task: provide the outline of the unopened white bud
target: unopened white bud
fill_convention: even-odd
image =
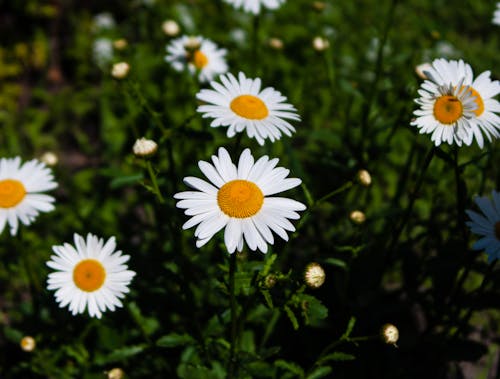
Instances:
[[[115,63],[112,68],[111,74],[114,78],[119,79],[124,79],[128,74],[130,69],[130,65],[128,63],[124,62],[118,62],[120,63]]]
[[[123,379],[125,375],[124,371],[120,368],[113,368],[113,369],[107,372],[107,378],[110,379]]]
[[[126,48],[128,45],[128,43],[126,39],[120,38],[122,39],[115,40],[113,43],[113,47],[118,50],[122,50]]]
[[[397,342],[399,338],[399,332],[396,326],[392,325],[394,324],[387,324],[383,325],[380,332],[380,335],[383,341],[387,344],[396,345]]]
[[[358,210],[355,210],[350,213],[349,217],[351,220],[352,221],[357,224],[361,224],[365,222],[366,221],[366,217],[364,213]]]
[[[284,45],[283,41],[281,39],[274,37],[272,38],[270,38],[268,42],[270,47],[276,50],[280,50],[283,49]]]
[[[167,20],[162,23],[162,29],[164,33],[168,36],[172,37],[178,35],[180,31],[180,28],[177,22],[173,20]]]
[[[359,170],[357,174],[357,178],[360,184],[366,187],[370,186],[372,181],[370,173],[366,170],[362,169],[363,170]]]
[[[55,166],[58,162],[58,156],[53,152],[50,151],[46,152],[40,157],[40,161],[44,163],[48,166]]]
[[[317,51],[322,51],[326,50],[329,46],[330,45],[328,40],[326,38],[319,36],[318,36],[314,38],[312,44],[313,44],[313,48]]]
[[[136,156],[141,157],[148,157],[154,155],[157,150],[158,146],[157,143],[152,140],[149,140],[143,137],[144,138],[137,139],[133,146],[133,152]]]
[[[305,282],[309,287],[314,288],[318,288],[322,286],[325,280],[326,275],[324,269],[317,263],[313,262],[313,263],[308,264],[305,270],[304,274],[304,278]]]
[[[31,352],[35,349],[36,345],[35,339],[33,337],[29,336],[26,336],[22,338],[20,342],[20,345],[23,351],[27,352]]]

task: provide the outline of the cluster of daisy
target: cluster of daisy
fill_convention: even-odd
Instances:
[[[68,305],[73,314],[81,313],[88,309],[90,316],[99,318],[106,309],[112,310],[123,305],[120,300],[128,291],[128,287],[135,273],[129,270],[125,264],[130,256],[122,255],[120,251],[115,252],[116,244],[114,236],[106,242],[88,233],[86,241],[80,235],[74,234],[74,246],[66,243],[62,246],[53,246],[54,255],[46,264],[57,271],[49,274],[48,283],[48,290],[55,290],[56,300],[62,308]],[[51,170],[44,163],[34,159],[21,164],[21,158],[0,158],[0,235],[8,223],[11,236],[17,235],[19,224],[30,225],[41,212],[49,212],[53,210],[55,199],[44,192],[57,188],[58,184],[54,180]]]
[[[500,103],[493,98],[500,92],[500,81],[490,79],[490,71],[486,71],[474,78],[471,66],[462,60],[454,60],[448,61],[442,58],[434,60],[432,64],[423,68],[423,74],[427,79],[422,84],[418,92],[420,96],[416,101],[421,107],[413,113],[418,117],[411,124],[418,127],[421,133],[431,134],[431,140],[438,146],[443,143],[462,145],[470,145],[475,137],[478,146],[482,148],[484,144],[483,133],[490,142],[500,136],[500,118],[497,114],[500,110]]]

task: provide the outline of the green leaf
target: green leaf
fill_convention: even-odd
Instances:
[[[311,295],[302,294],[297,297],[300,299],[302,306],[303,314],[306,324],[316,326],[324,319],[328,316],[328,308],[323,305],[320,300],[315,297]]]
[[[332,372],[332,368],[328,366],[323,366],[317,368],[309,374],[306,378],[307,379],[317,379],[325,377],[327,375]]]
[[[278,360],[274,362],[275,366],[283,369],[295,374],[301,378],[305,377],[304,376],[304,370],[298,365],[294,363],[283,360]]]
[[[264,264],[264,266],[261,272],[261,276],[264,277],[269,274],[271,268],[277,258],[277,254],[269,254],[271,255],[267,255]]]
[[[356,322],[356,318],[352,316],[350,319],[347,327],[346,330],[342,336],[341,339],[348,339],[354,327]]]
[[[357,358],[353,355],[342,352],[334,352],[332,353],[327,355],[319,359],[316,364],[321,365],[326,362],[331,361],[347,361],[354,360]]]
[[[115,362],[129,358],[136,355],[140,353],[146,349],[147,345],[142,344],[140,345],[129,346],[114,350],[112,353],[107,356],[102,356],[95,359],[95,361],[98,365],[102,365],[108,363]]]
[[[110,188],[113,189],[119,188],[125,186],[134,184],[142,180],[143,180],[144,177],[142,173],[138,173],[138,174],[129,175],[116,177],[110,183]]]
[[[347,269],[347,265],[346,262],[336,258],[326,258],[324,262],[341,268],[345,270]]]
[[[171,333],[160,338],[156,341],[157,346],[169,348],[187,345],[195,343],[195,339],[191,337],[191,336],[187,334],[183,334]]]
[[[292,310],[286,305],[284,307],[285,312],[290,320],[293,326],[294,330],[298,330],[299,328],[298,320]]]

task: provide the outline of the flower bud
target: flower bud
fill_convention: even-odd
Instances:
[[[34,338],[30,336],[26,336],[22,338],[20,342],[21,349],[26,352],[31,352],[35,349],[36,345],[36,342]]]
[[[274,287],[277,281],[276,275],[272,274],[268,274],[264,279],[264,286],[268,289],[270,289]]]
[[[118,62],[120,63],[115,63],[112,67],[111,75],[116,79],[124,79],[128,74],[130,69],[130,65],[128,63],[124,62]]]
[[[322,1],[314,1],[312,4],[312,6],[315,10],[319,12],[323,11],[326,7],[326,3]]]
[[[201,47],[201,42],[197,37],[191,36],[190,36],[184,44],[184,48],[189,52],[193,52],[197,50]]]
[[[329,42],[326,38],[319,36],[318,36],[314,38],[312,43],[313,45],[313,47],[316,51],[321,52],[325,50],[329,47]]]
[[[356,211],[352,211],[349,216],[350,220],[359,225],[360,224],[364,223],[366,221],[366,217],[364,213],[358,210],[354,210]]]
[[[110,379],[122,379],[126,376],[125,375],[124,371],[120,368],[114,368],[107,372],[107,378]]]
[[[268,42],[270,47],[276,50],[282,50],[284,46],[284,44],[282,40],[278,38],[274,37],[272,38],[270,38]]]
[[[54,152],[48,151],[47,151],[40,157],[40,161],[44,163],[48,166],[55,166],[58,162],[58,157]]]
[[[113,43],[113,47],[118,50],[122,50],[126,48],[128,44],[127,40],[122,38],[122,39],[115,40]]]
[[[383,342],[387,344],[390,344],[396,346],[396,344],[399,338],[399,332],[397,328],[397,327],[392,324],[387,323],[383,325],[380,331],[380,336]]]
[[[164,33],[168,36],[173,37],[179,34],[180,30],[180,28],[177,22],[173,20],[167,20],[162,23],[162,29]]]
[[[357,179],[361,185],[367,187],[371,185],[371,176],[369,172],[367,170],[363,169],[361,170],[359,170],[357,174]]]
[[[312,288],[318,288],[322,286],[325,280],[326,275],[324,269],[317,263],[314,262],[307,265],[304,274],[304,278],[306,285]]]
[[[149,157],[155,154],[157,150],[158,146],[156,142],[152,140],[149,140],[143,137],[137,140],[136,141],[133,146],[133,153],[138,157],[144,158]]]

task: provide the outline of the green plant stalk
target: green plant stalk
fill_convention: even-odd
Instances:
[[[157,182],[156,176],[150,161],[146,159],[146,164],[147,168],[153,187],[153,191],[158,198],[160,203],[164,203],[165,201],[162,195]]]
[[[425,158],[414,188],[409,197],[409,203],[407,207],[404,212],[402,220],[398,226],[395,230],[393,234],[386,252],[387,250],[385,262],[390,258],[395,247],[410,218],[416,198],[424,179],[426,171],[430,164],[435,154],[436,148],[435,146],[432,146],[428,152]]]
[[[237,339],[237,308],[235,292],[235,282],[236,260],[236,251],[230,255],[229,268],[229,289],[230,301],[231,323],[231,333],[230,350],[228,366],[228,379],[232,379],[236,377],[236,363],[235,358]]]
[[[395,10],[398,0],[392,0],[387,15],[384,29],[377,53],[375,68],[375,77],[368,93],[362,116],[361,129],[362,135],[361,144],[363,144],[367,139],[366,133],[368,124],[368,120],[374,100],[376,96],[378,84],[382,73],[383,59],[383,54],[393,22]]]
[[[259,34],[260,18],[258,14],[253,17],[252,34],[252,71],[254,76],[258,76],[259,72],[257,68],[258,66],[259,53],[258,49],[259,39]]]

